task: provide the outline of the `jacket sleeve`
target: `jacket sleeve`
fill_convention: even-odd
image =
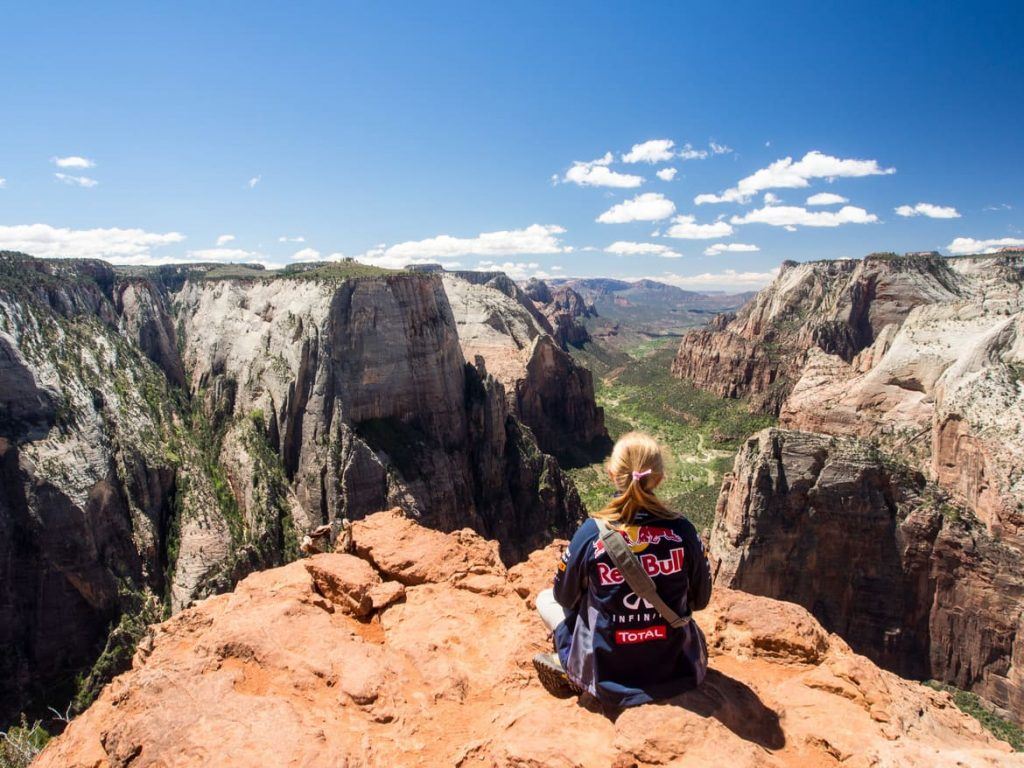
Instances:
[[[709,562],[702,542],[695,528],[689,525],[690,555],[688,598],[688,606],[691,612],[703,610],[709,604],[712,588],[712,580]]]
[[[553,594],[558,603],[569,612],[578,610],[578,605],[587,587],[587,566],[596,534],[596,524],[589,518],[578,530],[562,555],[554,581]]]

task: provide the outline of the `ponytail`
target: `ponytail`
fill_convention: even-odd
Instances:
[[[667,508],[655,495],[653,490],[664,478],[664,461],[660,445],[648,435],[637,432],[631,432],[622,436],[616,443],[606,466],[608,473],[620,492],[602,509],[591,516],[622,525],[631,525],[637,513],[643,510],[662,518],[669,519],[678,518],[679,514]]]

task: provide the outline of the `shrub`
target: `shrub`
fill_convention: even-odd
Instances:
[[[39,720],[29,725],[26,716],[22,715],[19,725],[13,726],[6,731],[0,731],[0,768],[26,768],[38,754],[49,740],[50,736],[42,727]]]

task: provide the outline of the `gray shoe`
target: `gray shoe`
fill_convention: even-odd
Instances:
[[[540,653],[533,656],[533,663],[537,671],[539,680],[548,692],[559,697],[566,697],[578,693],[578,689],[569,679],[557,655],[553,653]]]

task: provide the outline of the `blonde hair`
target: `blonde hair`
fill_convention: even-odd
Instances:
[[[605,467],[619,493],[602,509],[591,516],[622,525],[631,525],[638,511],[645,510],[660,518],[671,519],[680,517],[679,513],[669,510],[652,492],[664,478],[664,458],[662,448],[656,440],[649,435],[641,432],[630,432],[621,436],[615,445]]]

